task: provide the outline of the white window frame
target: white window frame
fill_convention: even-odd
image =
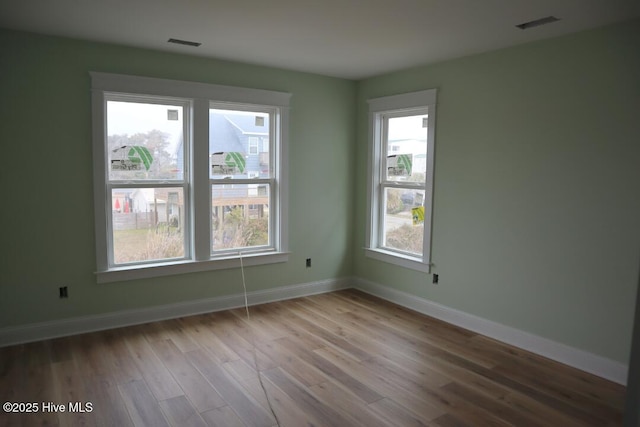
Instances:
[[[277,107],[268,107],[257,105],[237,105],[213,101],[209,104],[211,109],[222,111],[226,110],[252,112],[265,113],[269,114],[269,127],[271,131],[275,133],[275,138],[270,138],[271,146],[268,147],[269,159],[269,176],[265,178],[261,178],[259,172],[253,171],[246,171],[246,178],[234,179],[232,177],[214,178],[210,178],[210,186],[223,186],[246,185],[249,190],[257,190],[260,185],[268,185],[269,189],[269,201],[276,200],[277,196],[277,189],[276,168],[272,167],[277,161],[273,156],[279,151],[276,142],[278,139],[278,127],[279,113]],[[270,232],[267,245],[242,249],[244,254],[248,254],[262,252],[274,247],[276,242],[274,233]],[[219,249],[212,252],[213,257],[228,254],[238,253],[238,249]],[[247,137],[247,154],[251,155],[251,142],[253,138],[255,143],[254,146],[257,150],[260,137]],[[269,231],[278,229],[277,218],[277,210],[275,215],[269,217]]]
[[[97,279],[98,283],[111,282],[236,267],[240,265],[240,256],[245,266],[257,265],[288,261],[288,138],[290,93],[172,80],[94,72],[90,72],[92,88],[94,195]],[[129,96],[133,99],[177,99],[186,104],[189,110],[185,117],[185,128],[190,137],[189,147],[185,147],[185,182],[161,184],[167,186],[182,186],[185,190],[184,198],[189,210],[188,218],[185,222],[186,248],[184,259],[147,262],[130,265],[114,265],[110,258],[111,211],[107,164],[107,125],[106,99],[117,95]],[[239,107],[256,106],[273,110],[272,124],[273,152],[270,156],[272,174],[272,196],[270,208],[273,212],[271,241],[269,247],[240,253],[232,251],[217,255],[212,254],[211,233],[211,188],[209,172],[209,109],[211,101]]]
[[[436,104],[437,89],[430,89],[421,91],[382,97],[368,100],[369,108],[369,142],[368,183],[367,202],[368,210],[365,253],[368,257],[407,268],[429,273],[431,268],[431,237],[432,231],[435,134]],[[386,180],[386,173],[383,169],[387,155],[387,145],[383,130],[385,117],[421,114],[428,113],[427,126],[427,159],[424,189],[425,194],[424,199],[424,231],[422,256],[407,253],[390,249],[383,246],[381,233],[384,223],[384,198],[383,193],[385,188],[393,188],[393,184],[384,184]]]

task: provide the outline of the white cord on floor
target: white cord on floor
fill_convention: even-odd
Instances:
[[[248,323],[251,331],[251,342],[253,353],[254,364],[259,382],[267,401],[270,410],[275,420],[278,427],[280,427],[280,423],[278,418],[274,410],[270,399],[262,380],[261,372],[258,366],[256,349],[255,345],[255,341],[254,332],[251,323],[248,301],[247,291],[245,278],[243,262],[242,253],[238,252],[239,254],[244,294],[245,309]]]

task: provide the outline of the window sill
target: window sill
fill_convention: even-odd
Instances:
[[[430,273],[430,264],[425,262],[420,258],[401,254],[377,248],[365,248],[365,254],[367,257],[406,268],[423,272]]]
[[[97,283],[105,283],[150,278],[182,274],[240,267],[240,259],[236,254],[231,256],[201,261],[185,260],[163,263],[143,265],[138,265],[114,268],[104,271],[96,271]],[[243,254],[242,259],[243,266],[252,266],[276,263],[287,262],[289,257],[289,252],[268,252],[270,253],[250,254]]]

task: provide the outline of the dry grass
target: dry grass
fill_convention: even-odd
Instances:
[[[114,259],[115,263],[122,263],[153,260],[176,258],[180,258],[184,256],[184,239],[183,234],[170,227],[159,227],[157,231],[155,229],[119,230],[114,232]]]

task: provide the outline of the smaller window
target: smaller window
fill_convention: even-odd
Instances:
[[[258,154],[258,150],[259,138],[257,137],[249,137],[249,154],[252,155],[256,155]]]
[[[430,259],[434,151],[435,89],[369,100],[371,137],[369,175],[369,210],[367,255],[388,262],[423,271],[429,271]]]

